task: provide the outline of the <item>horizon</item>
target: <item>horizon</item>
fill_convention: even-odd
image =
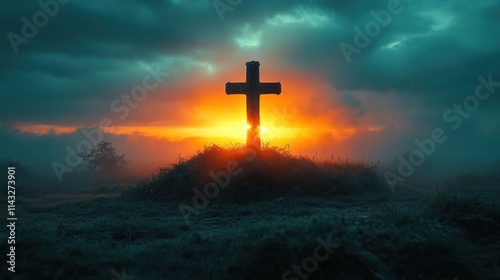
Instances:
[[[38,0],[34,1],[0,1],[0,133],[0,185],[5,187],[1,251],[7,258],[0,279],[408,279],[500,279],[500,192],[500,35],[500,1],[430,0],[353,1],[349,0],[146,0]]]

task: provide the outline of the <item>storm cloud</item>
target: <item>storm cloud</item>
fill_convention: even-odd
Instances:
[[[0,34],[4,35],[0,48],[0,158],[12,158],[49,167],[54,160],[64,161],[66,145],[76,145],[81,137],[80,129],[93,126],[106,117],[123,126],[152,126],[185,127],[194,123],[202,125],[214,114],[197,108],[190,100],[207,97],[193,89],[203,87],[219,88],[224,99],[223,86],[235,71],[242,71],[245,61],[258,60],[262,62],[262,73],[273,73],[261,79],[280,79],[280,73],[297,73],[314,81],[313,92],[302,92],[305,101],[293,106],[295,115],[313,120],[323,117],[323,121],[370,128],[353,136],[339,151],[330,133],[319,137],[314,147],[298,144],[297,150],[310,151],[327,149],[343,156],[355,158],[363,156],[386,163],[388,169],[396,170],[399,155],[408,155],[416,148],[413,140],[428,138],[435,128],[443,128],[450,139],[437,147],[435,155],[427,159],[421,170],[431,170],[438,166],[445,172],[452,173],[460,169],[460,163],[473,161],[484,167],[500,161],[500,114],[500,86],[492,87],[491,96],[480,102],[477,109],[461,119],[460,128],[454,129],[458,121],[455,112],[446,119],[444,115],[476,92],[483,80],[500,81],[500,2],[495,0],[471,1],[434,1],[386,0],[378,1],[250,0],[234,1],[154,0],[69,1],[42,0],[36,1],[3,1],[0,5]],[[124,118],[112,108],[113,102],[132,90],[157,68],[170,74],[148,94],[148,98]],[[191,153],[185,141],[203,142],[196,134],[184,139],[165,140],[163,157],[170,159],[180,153]],[[147,137],[135,137],[106,133],[133,158],[140,158],[141,153],[132,149],[133,145],[147,145]],[[49,132],[38,134],[24,128],[38,125],[76,128],[65,133]],[[374,15],[385,15],[391,5],[399,10],[383,22]],[[370,40],[363,48],[356,45],[360,30]],[[359,51],[346,55],[341,45],[348,44]],[[376,31],[368,29],[373,22],[379,25]],[[285,84],[282,99],[288,94]],[[342,112],[330,116],[331,110]],[[157,148],[161,146],[156,142],[151,147]],[[26,24],[36,28],[34,33]]]

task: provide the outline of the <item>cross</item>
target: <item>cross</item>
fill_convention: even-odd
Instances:
[[[237,94],[246,94],[247,123],[249,126],[247,133],[247,147],[252,147],[260,149],[261,145],[260,132],[260,94],[275,94],[279,95],[281,92],[281,83],[260,83],[259,70],[260,63],[257,61],[246,62],[247,69],[246,76],[246,82],[242,83],[226,83],[226,95]]]

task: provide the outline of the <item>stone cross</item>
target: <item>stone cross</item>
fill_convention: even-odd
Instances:
[[[237,94],[246,94],[247,123],[249,127],[247,131],[247,147],[252,147],[260,149],[261,145],[260,132],[260,94],[275,94],[279,95],[281,92],[281,83],[260,83],[259,70],[260,63],[257,61],[246,62],[247,69],[246,76],[246,82],[242,83],[226,83],[226,95]]]

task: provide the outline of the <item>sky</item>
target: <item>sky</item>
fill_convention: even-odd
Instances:
[[[131,165],[147,170],[168,165],[179,157],[188,157],[210,143],[226,146],[245,142],[246,130],[245,96],[225,95],[225,82],[245,82],[245,62],[259,61],[262,82],[282,82],[282,94],[261,96],[261,131],[263,140],[272,146],[287,147],[295,154],[324,159],[334,158],[380,161],[382,172],[400,177],[454,174],[466,169],[483,170],[500,167],[500,35],[500,0],[467,1],[463,0],[423,1],[400,0],[367,1],[261,0],[151,0],[147,1],[129,0],[43,0],[38,1],[3,1],[0,5],[0,62],[0,159],[13,159],[42,170],[53,171],[55,163],[71,168],[70,152],[82,149],[93,139],[111,141],[119,154],[124,152]]]

